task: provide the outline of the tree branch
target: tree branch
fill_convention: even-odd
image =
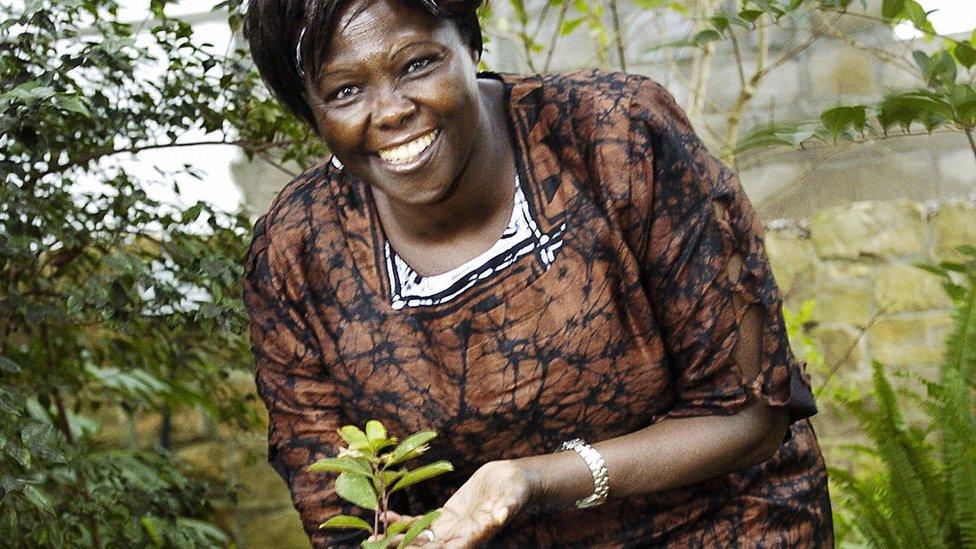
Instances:
[[[551,64],[558,39],[561,33],[561,28],[567,13],[569,5],[569,0],[563,0],[562,4],[559,11],[553,33],[547,51],[543,68],[543,72],[547,72],[550,70]]]
[[[74,447],[75,443],[65,405],[59,392],[56,388],[51,391],[52,399],[55,405],[57,412],[58,427],[62,432],[68,444]],[[48,369],[53,373],[55,369],[53,359],[54,355],[46,322],[41,327],[41,334],[45,350],[47,365]],[[92,537],[92,544],[95,549],[103,548],[95,515],[90,515],[86,518]],[[87,485],[87,477],[83,470],[78,470],[78,483],[84,500],[89,504],[93,501]]]
[[[622,71],[626,72],[627,70],[625,52],[621,27],[619,19],[619,12],[617,0],[610,0],[610,5],[612,21],[615,37],[615,41],[618,57],[619,64]]]
[[[286,168],[280,163],[273,159],[270,155],[264,154],[259,154],[259,157],[270,165],[289,177],[293,178],[297,177],[298,174],[293,171]]]
[[[694,64],[694,84],[692,87],[692,99],[689,111],[689,119],[693,122],[702,115],[707,97],[705,90],[710,74],[711,63],[714,52],[714,43],[708,42],[703,47],[695,56]]]
[[[889,306],[884,306],[871,317],[864,327],[859,329],[857,336],[851,343],[846,350],[844,355],[833,363],[828,369],[818,388],[814,391],[815,397],[819,398],[821,394],[826,388],[828,384],[844,363],[851,355],[861,339],[865,336],[867,332],[889,308]]]
[[[740,85],[743,89],[747,85],[743,63],[743,59],[741,53],[737,36],[731,24],[728,29],[730,37],[738,74],[740,81]]]
[[[963,130],[966,135],[975,159],[976,157],[976,138],[974,138],[973,129],[971,128],[967,128]]]
[[[96,160],[121,154],[135,154],[149,150],[173,148],[181,148],[211,145],[226,145],[237,146],[252,152],[261,152],[289,144],[288,142],[255,143],[242,140],[208,140],[178,143],[158,143],[134,146],[126,148],[100,151],[86,155],[78,159],[57,165],[41,173],[38,178],[57,173],[61,173],[75,167],[81,166]]]

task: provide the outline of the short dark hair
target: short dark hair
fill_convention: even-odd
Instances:
[[[336,19],[342,6],[352,0],[250,0],[244,20],[244,36],[248,40],[252,58],[262,77],[273,93],[288,110],[317,129],[317,125],[305,91],[306,78],[316,81],[335,28]],[[481,30],[476,11],[483,0],[399,0],[414,3],[433,15],[453,22],[468,45],[480,56],[483,48]]]

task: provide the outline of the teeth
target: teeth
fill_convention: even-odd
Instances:
[[[384,149],[378,151],[379,156],[385,161],[398,164],[407,163],[415,159],[426,150],[429,145],[433,142],[437,135],[437,130],[434,130],[408,143],[395,147]]]

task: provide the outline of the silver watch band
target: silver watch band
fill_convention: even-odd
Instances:
[[[610,482],[609,471],[601,454],[594,448],[581,439],[577,438],[562,443],[558,451],[574,450],[584,461],[592,474],[595,488],[593,494],[576,502],[576,507],[581,508],[595,507],[605,502],[609,494]]]

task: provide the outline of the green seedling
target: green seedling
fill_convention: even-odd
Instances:
[[[436,510],[408,520],[389,521],[389,498],[394,492],[454,470],[450,462],[441,460],[409,470],[404,464],[420,456],[429,449],[428,443],[437,436],[435,431],[422,431],[409,435],[401,441],[388,435],[386,428],[378,420],[369,420],[364,430],[352,425],[343,426],[338,433],[348,446],[339,448],[337,456],[319,460],[308,467],[311,472],[338,473],[335,483],[336,493],[345,500],[373,513],[373,524],[355,516],[337,514],[321,524],[319,528],[356,529],[366,531],[371,535],[361,546],[368,549],[387,548],[397,535],[402,535],[397,548],[402,548],[410,543],[440,515]]]

